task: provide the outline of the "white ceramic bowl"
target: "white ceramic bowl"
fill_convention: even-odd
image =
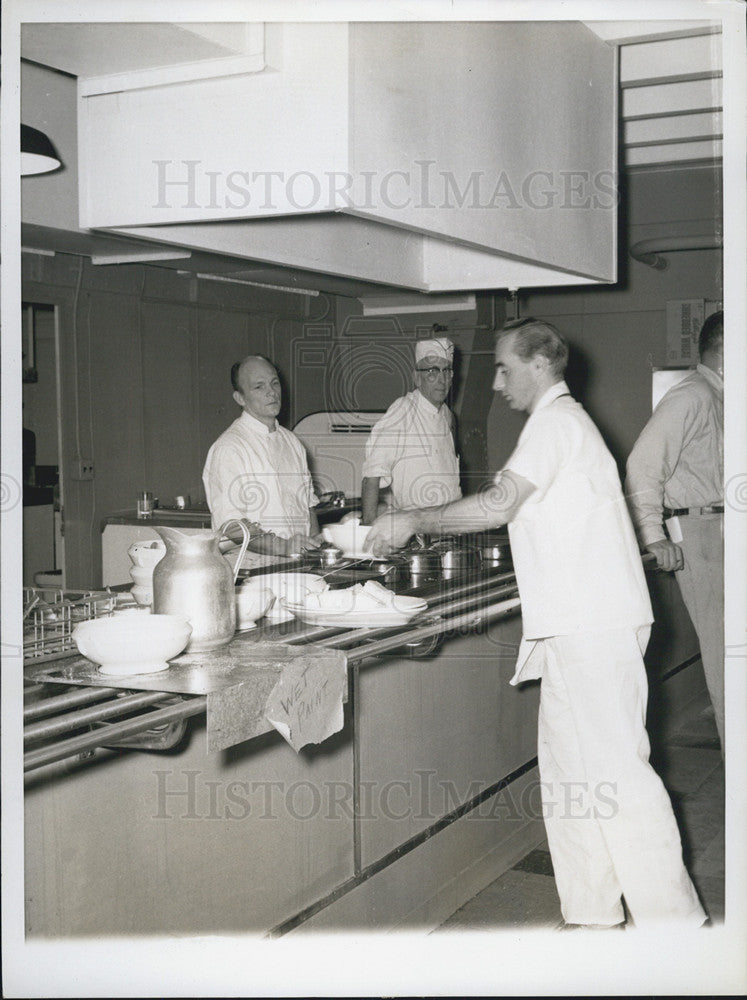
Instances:
[[[365,539],[370,530],[370,526],[363,526],[360,522],[360,517],[356,516],[345,521],[325,525],[322,529],[324,538],[342,550],[343,554],[346,558],[374,558],[373,553],[364,548]]]
[[[128,550],[128,554],[136,567],[150,568],[152,570],[155,566],[163,557],[166,551],[165,543],[160,540],[153,540],[151,541],[141,541],[132,543]]]
[[[263,617],[276,599],[273,591],[270,587],[264,586],[252,580],[248,580],[235,589],[236,595],[236,609],[237,629],[244,630],[256,627],[257,620]]]
[[[315,574],[303,573],[275,573],[251,577],[252,582],[271,589],[276,599],[266,614],[267,619],[274,622],[291,620],[293,616],[283,605],[283,601],[292,604],[299,604],[303,602],[307,594],[319,592],[328,589],[328,584],[322,577]]]
[[[193,628],[186,619],[177,615],[142,614],[134,621],[132,616],[121,615],[82,622],[75,627],[72,634],[81,654],[96,663],[100,664],[99,673],[123,676],[127,675],[152,673],[168,669],[168,660],[177,656],[187,646]]]

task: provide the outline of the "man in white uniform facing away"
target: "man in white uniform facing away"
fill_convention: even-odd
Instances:
[[[414,390],[397,399],[376,423],[366,444],[366,453],[362,471],[362,524],[372,524],[378,510],[381,487],[391,486],[391,506],[396,509],[436,506],[461,497],[458,460],[455,450],[453,414],[446,403],[452,384],[454,346],[446,337],[417,341],[415,347]]]
[[[568,356],[567,342],[553,326],[533,318],[508,324],[497,338],[495,385],[512,407],[530,414],[512,454],[488,490],[433,510],[392,512],[377,519],[365,544],[383,557],[416,532],[447,533],[475,531],[507,524],[522,607],[523,635],[512,684],[541,677],[538,754],[544,817],[563,917],[568,926],[619,927],[625,919],[622,898],[636,928],[668,922],[700,927],[706,917],[683,863],[680,837],[667,792],[649,762],[649,742],[645,727],[647,681],[643,658],[653,618],[641,560],[614,461],[593,422],[571,395],[563,378]]]
[[[251,534],[250,549],[263,554],[288,556],[319,547],[321,539],[314,507],[318,502],[314,493],[304,448],[295,435],[277,423],[282,401],[281,386],[276,369],[265,357],[249,356],[233,365],[231,372],[234,400],[242,409],[241,414],[214,443],[209,450],[203,472],[203,481],[214,530],[230,519],[245,519],[250,522]],[[232,531],[230,536],[240,540],[240,532]]]

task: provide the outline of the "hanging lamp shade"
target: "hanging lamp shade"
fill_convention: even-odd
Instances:
[[[61,160],[53,144],[43,132],[21,123],[21,176],[45,173],[61,167]]]

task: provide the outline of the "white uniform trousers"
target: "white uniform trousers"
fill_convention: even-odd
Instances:
[[[683,599],[698,637],[705,679],[714,712],[722,750],[724,749],[724,668],[725,664],[724,619],[723,514],[683,516],[679,518],[683,538],[681,543],[684,559],[684,569],[675,573]]]
[[[538,641],[532,654],[543,658],[538,734],[538,754],[544,817],[563,917],[568,924],[614,925],[624,919],[621,894],[636,927],[671,921],[698,927],[707,919],[683,863],[680,836],[667,792],[649,762],[650,745],[644,723],[648,690],[642,653],[648,641],[650,627],[553,637]]]

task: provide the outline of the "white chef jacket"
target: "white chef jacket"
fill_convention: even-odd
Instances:
[[[395,401],[375,425],[367,442],[362,474],[364,478],[379,478],[383,487],[391,484],[393,504],[396,508],[437,506],[460,498],[459,462],[455,452],[453,433],[453,415],[445,403],[437,408],[416,389]]]
[[[523,623],[523,642],[513,683],[539,676],[526,661],[531,650],[527,641],[554,636],[648,625],[654,620],[639,551],[615,464],[598,430],[580,404],[570,396],[566,382],[558,382],[543,395],[526,423],[505,468],[533,483],[536,487],[508,526],[512,555],[521,599]]]
[[[243,410],[240,415],[214,443],[209,450],[203,472],[203,481],[214,530],[230,518],[246,518],[260,524],[263,529],[288,539],[295,533],[310,534],[310,508],[318,503],[312,485],[305,450],[296,436],[276,422],[273,430]]]

